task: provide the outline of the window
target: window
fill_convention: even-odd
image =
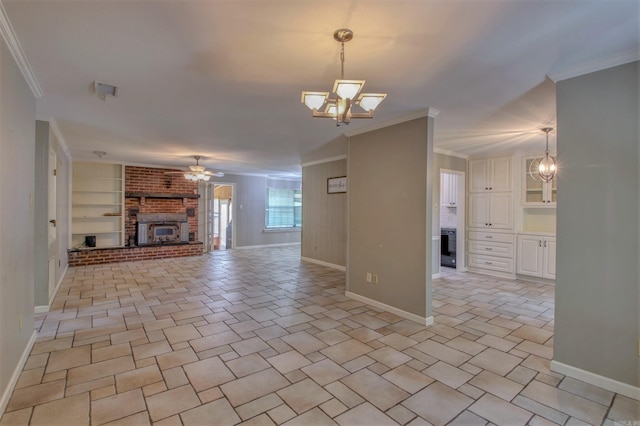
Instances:
[[[302,215],[302,197],[301,190],[297,189],[271,188],[269,186],[267,189],[265,217],[265,226],[267,229],[290,228],[297,228],[301,227]]]

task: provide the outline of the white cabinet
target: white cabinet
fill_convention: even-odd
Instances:
[[[86,236],[96,236],[96,247],[118,247],[123,245],[124,223],[123,213],[124,195],[124,166],[120,164],[73,162],[72,184],[71,247],[78,247],[84,244]]]
[[[499,158],[477,159],[469,161],[469,192],[485,192],[492,191],[496,192],[505,191],[512,191],[512,157],[497,157]]]
[[[550,279],[555,279],[556,237],[533,235],[518,235],[517,240],[517,273],[519,274]]]
[[[502,276],[513,277],[514,271],[514,234],[506,233],[475,231],[468,232],[468,267],[470,271]]]
[[[473,193],[469,194],[468,219],[468,224],[470,228],[484,228],[510,230],[513,229],[513,197],[511,193]]]
[[[441,207],[455,207],[457,204],[457,192],[458,176],[454,174],[450,173],[440,173],[441,180],[440,191],[440,203]]]
[[[523,157],[522,184],[522,206],[545,207],[556,207],[557,201],[557,177],[550,182],[543,182],[537,175],[537,165],[542,157],[540,156]]]

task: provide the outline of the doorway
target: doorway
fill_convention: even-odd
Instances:
[[[211,251],[228,250],[235,247],[234,216],[234,203],[233,203],[235,188],[235,184],[221,183],[212,183],[208,185],[207,220],[206,228],[207,232],[207,251]]]
[[[440,219],[440,266],[439,271],[444,272],[454,270],[458,272],[465,271],[465,206],[466,176],[465,172],[446,169],[440,169],[440,207],[439,211]]]
[[[50,302],[54,294],[57,282],[56,277],[56,267],[58,251],[57,250],[57,223],[56,219],[57,193],[57,155],[53,146],[49,143],[48,154],[48,164],[47,191],[48,203],[47,208],[49,221],[48,226],[48,295]]]

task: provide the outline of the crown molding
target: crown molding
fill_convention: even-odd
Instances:
[[[304,163],[301,164],[301,167],[306,167],[325,163],[342,160],[346,160],[347,159],[347,155],[345,154],[343,155],[337,156],[318,160]]]
[[[395,118],[387,121],[383,121],[370,126],[366,126],[362,128],[352,131],[346,132],[343,134],[347,137],[350,137],[395,125],[421,118],[428,117],[434,118],[438,115],[440,111],[434,108],[426,108],[419,111]]]
[[[8,47],[17,65],[21,71],[35,98],[38,99],[42,98],[44,94],[34,73],[23,51],[1,0],[0,1],[0,32]]]
[[[588,62],[556,72],[548,73],[547,76],[556,83],[560,81],[572,78],[613,67],[640,60],[640,50],[636,49]]]
[[[469,156],[468,155],[449,150],[436,147],[434,147],[433,150],[434,153],[460,158],[468,160]]]

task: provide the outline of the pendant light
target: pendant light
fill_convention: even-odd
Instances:
[[[555,158],[549,154],[549,132],[554,129],[547,127],[540,130],[546,133],[546,143],[545,156],[539,161],[538,166],[538,174],[541,180],[545,182],[551,182],[556,174],[557,170],[557,163]]]
[[[339,29],[334,32],[334,39],[341,44],[340,56],[341,66],[341,78],[335,81],[332,92],[302,91],[301,102],[311,109],[313,117],[336,119],[336,125],[349,124],[352,118],[373,118],[375,109],[386,97],[386,93],[361,93],[366,80],[344,80],[344,43],[353,39],[353,32],[349,29]]]

